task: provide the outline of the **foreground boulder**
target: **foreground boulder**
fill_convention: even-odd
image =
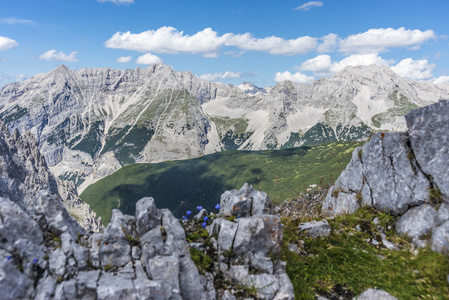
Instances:
[[[211,272],[214,278],[222,278],[226,285],[231,287],[235,285],[253,292],[252,296],[261,299],[294,299],[293,286],[285,271],[285,263],[279,260],[280,255],[283,232],[279,216],[273,214],[272,202],[265,192],[256,191],[250,184],[246,184],[239,190],[226,191],[221,197],[219,217],[215,219],[207,228],[209,235],[216,239],[215,248],[217,252],[218,260]],[[236,299],[229,291],[225,291],[222,299]],[[217,295],[222,296],[218,290]]]
[[[235,290],[240,289],[252,290],[254,296],[263,299],[294,299],[293,287],[285,271],[285,264],[278,259],[283,233],[279,217],[271,214],[271,209],[263,210],[264,214],[243,214],[233,221],[225,219],[231,216],[223,214],[215,218],[208,227],[218,258],[214,263],[216,269],[201,276],[192,259],[184,230],[180,222],[166,209],[157,209],[153,198],[143,198],[137,202],[135,216],[126,215],[118,210],[113,210],[111,222],[102,232],[88,233],[71,217],[56,196],[46,192],[40,192],[38,199],[35,203],[33,212],[27,212],[18,205],[6,198],[0,198],[0,299],[210,299],[231,299],[242,298]],[[240,192],[251,197],[255,194],[261,194],[249,185],[245,185]],[[265,194],[263,198],[267,203],[267,207],[271,207],[271,201]],[[222,201],[222,210],[226,212],[230,208]],[[225,289],[233,285],[237,289]],[[239,199],[233,199],[233,205]]]
[[[198,272],[189,254],[189,249],[182,226],[167,209],[157,209],[152,198],[141,199],[137,205],[136,216],[123,215],[119,210],[114,210],[111,222],[103,232],[87,234],[69,214],[57,199],[47,193],[42,193],[36,205],[36,214],[29,215],[13,202],[4,198],[0,198],[0,299],[19,299],[23,298],[44,299],[201,299],[204,293]]]
[[[442,100],[429,106],[412,110],[406,117],[408,131],[403,133],[377,133],[362,147],[357,148],[353,153],[351,161],[330,190],[322,206],[322,212],[326,215],[333,215],[352,212],[362,206],[370,206],[398,217],[396,229],[399,234],[410,236],[414,245],[420,247],[430,244],[431,248],[436,251],[449,254],[449,241],[444,236],[449,236],[449,101]]]

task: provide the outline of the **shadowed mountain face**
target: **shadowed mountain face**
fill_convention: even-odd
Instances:
[[[36,138],[40,149],[54,173],[61,178],[73,180],[84,190],[88,185],[112,173],[122,166],[138,162],[157,162],[190,158],[225,150],[253,150],[276,149],[344,140],[364,140],[375,130],[397,131],[406,129],[403,115],[411,109],[435,102],[441,98],[449,98],[449,86],[420,82],[409,82],[399,77],[389,69],[373,65],[366,67],[349,67],[329,79],[322,78],[310,85],[283,82],[268,90],[260,89],[251,85],[236,87],[200,79],[189,72],[176,72],[167,65],[157,64],[145,69],[126,70],[98,69],[87,69],[73,71],[63,65],[46,74],[40,74],[24,82],[7,85],[0,92],[0,117],[12,130],[17,128],[21,132],[30,131]]]

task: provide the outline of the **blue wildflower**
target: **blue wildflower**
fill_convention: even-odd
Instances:
[[[210,217],[206,216],[203,218],[204,222],[206,222],[210,219],[208,218]]]
[[[201,206],[197,206],[197,210],[199,210],[199,211],[203,209],[203,207]]]
[[[219,210],[221,208],[220,204],[217,204],[215,207],[215,209]]]
[[[207,224],[208,223],[204,222],[200,225],[204,228],[206,228]]]
[[[187,220],[187,217],[186,216],[182,216],[182,220]]]
[[[34,264],[36,264],[38,261],[37,257],[36,259],[35,257],[32,262]]]
[[[188,218],[192,213],[191,211],[187,211],[186,214]]]
[[[6,258],[8,261],[12,259],[12,257],[13,256],[9,255],[7,256],[6,257]]]

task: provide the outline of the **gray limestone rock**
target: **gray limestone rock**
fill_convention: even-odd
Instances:
[[[440,191],[447,202],[449,202],[449,184],[448,175],[449,153],[449,101],[445,100],[440,100],[439,102],[419,109],[412,110],[406,117],[407,125],[409,129],[410,145],[419,167],[425,174],[431,178],[433,182]]]
[[[358,296],[353,299],[356,300],[397,300],[397,298],[390,295],[389,293],[382,290],[372,289],[368,289]]]
[[[49,261],[50,262],[49,267],[50,270],[53,275],[57,278],[62,278],[65,274],[66,268],[67,258],[62,249],[58,247],[55,251],[51,253]]]
[[[272,203],[271,200],[266,193],[255,190],[252,185],[245,183],[240,190],[235,190],[227,191],[222,194],[220,202],[220,214],[231,216],[247,217],[258,214],[269,214],[273,213]]]
[[[160,225],[160,216],[158,216],[158,211],[154,202],[154,199],[150,197],[146,197],[139,200],[136,204],[136,228],[138,235],[143,236],[147,232],[154,228],[158,225]]]
[[[319,221],[313,221],[306,223],[301,223],[298,227],[299,232],[303,232],[309,237],[315,238],[320,237],[326,237],[330,235],[331,231],[331,229],[329,224],[326,220],[323,220]]]
[[[449,220],[439,226],[433,229],[432,234],[430,241],[430,245],[432,250],[435,251],[449,255]]]
[[[425,204],[420,206],[413,208],[409,210],[402,216],[400,218],[396,224],[396,231],[401,235],[406,235],[410,237],[414,241],[422,240],[426,234],[428,234],[434,228],[436,223],[435,220],[437,213],[437,211],[430,205]]]
[[[32,219],[16,204],[7,199],[0,197],[0,243],[1,247],[8,248],[13,247],[15,240],[22,239],[29,240],[35,244],[41,244],[43,241],[43,235],[37,223]]]
[[[126,221],[121,211],[114,209],[112,213],[111,221],[104,231],[104,235],[101,244],[100,250],[100,254],[101,264],[104,266],[122,267],[131,261],[130,251],[131,249],[127,235],[125,233],[124,228],[126,225]]]
[[[441,101],[429,106],[412,110],[406,117],[409,130],[403,133],[386,133],[378,132],[361,148],[355,150],[350,163],[337,180],[335,186],[331,187],[322,206],[322,212],[326,215],[332,215],[355,211],[360,206],[367,205],[399,217],[395,229],[401,234],[410,236],[414,245],[423,248],[428,242],[428,238],[430,231],[434,237],[431,242],[434,248],[444,252],[444,241],[438,241],[444,228],[443,224],[449,219],[449,184],[447,171],[449,167],[449,116],[449,101]],[[443,199],[447,203],[440,203]]]

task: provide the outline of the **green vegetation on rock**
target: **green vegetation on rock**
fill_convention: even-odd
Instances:
[[[6,110],[0,114],[0,118],[4,124],[8,125],[6,124],[12,123],[19,119],[28,114],[28,109],[15,105],[15,106],[7,110]]]
[[[294,198],[314,184],[325,184],[332,183],[339,175],[350,161],[353,150],[362,144],[355,142],[340,142],[311,147],[303,147],[271,151],[230,151],[217,153],[194,159],[153,164],[136,164],[127,166],[90,186],[80,195],[102,219],[104,224],[108,225],[111,215],[111,210],[117,208],[128,214],[133,214],[135,210],[135,204],[141,197],[154,197],[157,207],[168,208],[179,218],[185,210],[195,210],[197,205],[201,205],[210,211],[220,200],[220,196],[224,191],[232,189],[240,189],[245,182],[252,184],[255,188],[267,192],[274,202],[278,203],[290,198]]]
[[[449,272],[449,257],[426,249],[414,250],[407,240],[399,237],[394,232],[394,221],[391,216],[379,212],[372,208],[362,208],[352,214],[343,215],[327,220],[332,229],[331,236],[313,239],[298,234],[297,228],[300,223],[308,220],[283,219],[284,229],[284,235],[281,259],[287,262],[287,272],[294,286],[295,299],[316,299],[316,293],[332,300],[344,295],[344,299],[351,299],[368,288],[376,288],[384,290],[399,299],[447,299],[449,292],[449,287],[446,276]],[[388,239],[400,248],[398,250],[390,250],[384,247],[380,234],[379,226],[386,232]],[[291,252],[288,248],[289,244],[297,245],[300,253]],[[372,222],[377,217],[378,225]]]
[[[394,121],[395,117],[400,116],[404,116],[413,109],[418,108],[418,106],[410,102],[406,96],[399,94],[397,90],[389,95],[389,99],[394,101],[394,107],[390,108],[385,112],[374,115],[371,119],[372,122],[375,127],[379,128],[385,123],[389,123]]]

